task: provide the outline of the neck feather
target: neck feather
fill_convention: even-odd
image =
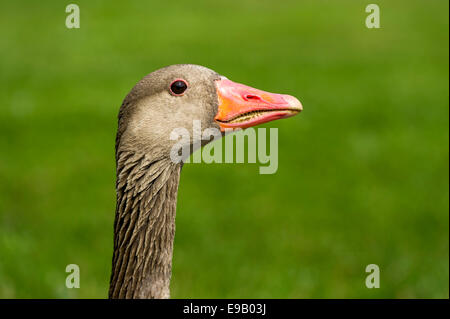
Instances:
[[[116,183],[117,199],[116,214],[114,226],[114,250],[112,270],[109,294],[109,298],[170,298],[169,286],[171,275],[173,245],[175,230],[175,217],[177,193],[181,166],[173,163],[165,157],[153,158],[132,152],[117,152],[117,179]]]

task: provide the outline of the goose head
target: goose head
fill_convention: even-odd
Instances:
[[[206,67],[188,64],[169,66],[150,73],[137,83],[126,97],[119,112],[119,125],[116,143],[118,149],[153,151],[157,148],[167,156],[175,141],[170,138],[171,132],[179,128],[185,128],[190,134],[190,144],[198,143],[205,144],[205,141],[196,141],[194,136],[202,136],[194,132],[194,120],[201,124],[201,128],[215,128],[223,132],[233,129],[246,128],[278,119],[286,118],[298,114],[302,109],[302,104],[294,97],[289,95],[270,93],[234,82]]]
[[[176,141],[171,138],[172,132],[181,129],[188,133],[189,139],[183,142],[191,153],[196,146],[208,143],[202,140],[202,132],[196,132],[198,123],[201,129],[215,128],[220,136],[230,129],[250,127],[262,123],[295,115],[302,110],[300,102],[292,96],[270,93],[233,82],[211,70],[197,65],[173,65],[151,73],[138,82],[126,97],[119,112],[119,124],[116,141],[116,155],[117,171],[116,190],[117,196],[116,217],[114,225],[114,253],[109,296],[113,298],[168,298],[171,273],[173,243],[174,239],[176,202],[181,165],[171,160],[171,152]]]

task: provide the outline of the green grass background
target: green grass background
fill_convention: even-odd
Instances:
[[[179,192],[171,292],[174,298],[449,298],[449,78],[448,1],[377,1],[381,9],[381,29],[366,29],[365,24],[367,1],[279,1],[257,0],[221,1],[79,1],[82,28],[69,30],[65,26],[67,1],[2,1],[0,16],[0,298],[106,298],[111,262],[115,191],[114,143],[117,111],[125,95],[140,78],[159,67],[177,63],[193,63],[207,66],[235,81],[269,91],[295,95],[303,102],[304,112],[297,117],[264,125],[279,128],[279,169],[275,175],[258,175],[258,164],[187,164],[183,169]],[[72,262],[81,267],[81,289],[65,288],[65,267]],[[365,288],[365,266],[375,262],[381,269],[380,289]]]

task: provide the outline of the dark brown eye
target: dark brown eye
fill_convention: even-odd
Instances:
[[[186,81],[182,80],[176,80],[171,84],[170,89],[172,94],[175,95],[182,95],[185,91],[187,89],[187,85]]]

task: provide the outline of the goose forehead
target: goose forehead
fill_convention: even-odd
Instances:
[[[212,76],[215,77],[219,77],[219,75],[214,71],[206,67],[197,65],[189,64],[179,64],[177,65],[173,65],[162,68],[153,72],[148,75],[150,76],[155,75],[167,77],[177,76],[181,75],[188,76],[192,78],[208,78]]]

